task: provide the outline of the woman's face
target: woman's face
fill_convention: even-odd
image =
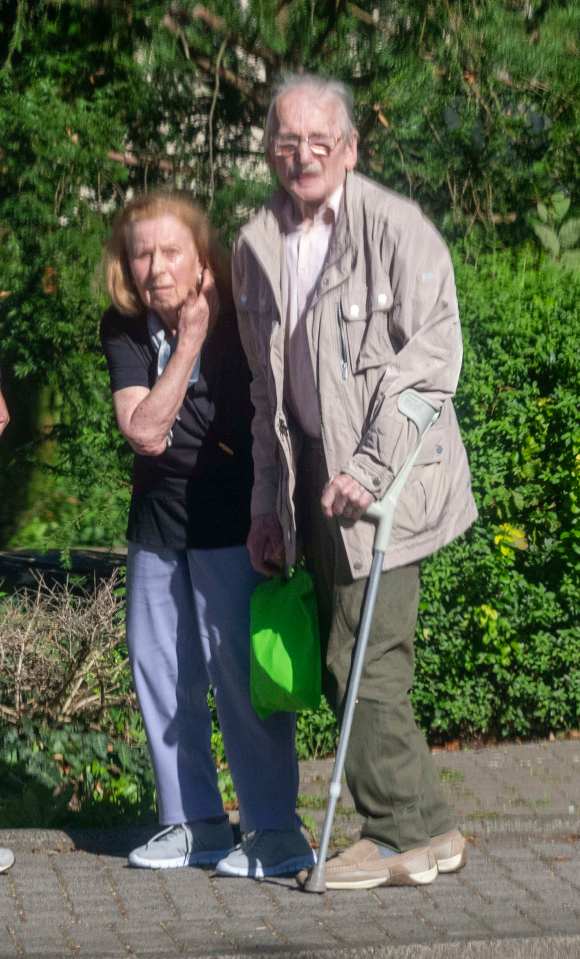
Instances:
[[[202,269],[190,229],[174,215],[167,213],[148,219],[136,221],[128,226],[127,249],[130,268],[137,291],[144,305],[155,310],[164,322],[172,326],[177,325],[178,311],[190,290],[196,290]]]

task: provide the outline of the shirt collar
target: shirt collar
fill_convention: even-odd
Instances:
[[[344,190],[344,184],[340,184],[339,186],[322,206],[318,209],[311,222],[308,228],[323,224],[330,225],[334,225],[338,218],[341,203]],[[291,197],[288,194],[288,201],[285,205],[282,212],[283,220],[283,224],[286,232],[302,231],[306,229],[304,223],[296,218],[296,207]]]

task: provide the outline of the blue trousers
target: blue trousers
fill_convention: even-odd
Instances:
[[[298,790],[298,768],[294,745],[295,714],[276,713],[263,722],[255,715],[249,698],[249,598],[260,577],[253,571],[245,546],[210,550],[178,550],[150,548],[129,543],[128,558],[127,640],[136,691],[148,738],[155,775],[161,824],[188,822],[224,815],[211,748],[211,720],[207,702],[208,687],[213,688],[226,753],[239,801],[241,830],[294,828],[296,821],[295,809]]]

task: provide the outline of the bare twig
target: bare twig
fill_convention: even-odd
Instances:
[[[40,578],[35,592],[26,591],[4,599],[0,606],[0,662],[2,666],[2,681],[0,685],[0,717],[16,726],[24,716],[37,720],[69,722],[74,717],[89,721],[92,713],[101,715],[112,705],[130,704],[134,702],[126,654],[118,656],[123,647],[122,601],[116,593],[117,579],[116,575],[102,583],[91,594],[76,595],[67,585],[50,587]]]
[[[127,151],[122,152],[111,150],[107,152],[107,157],[128,167],[133,167],[144,166],[150,164],[157,166],[158,168],[168,172],[173,172],[174,166],[171,160],[161,157],[154,157],[150,155],[136,155]]]
[[[208,134],[209,162],[210,174],[208,207],[211,212],[213,206],[215,189],[214,139],[214,132],[213,125],[215,110],[219,93],[220,69],[222,60],[227,46],[228,38],[226,34],[221,44],[216,60],[214,88],[211,105],[208,116]]]

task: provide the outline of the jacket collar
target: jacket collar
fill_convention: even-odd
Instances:
[[[357,173],[347,172],[345,180],[341,206],[318,287],[318,292],[311,305],[322,295],[343,282],[351,272],[357,257],[357,250],[354,239],[358,234],[356,227],[359,216],[360,183]],[[283,252],[283,238],[280,226],[284,207],[288,199],[285,191],[279,188],[246,226],[242,228],[242,236],[251,248],[272,288],[272,292],[280,315],[282,315],[281,290],[281,276]]]

